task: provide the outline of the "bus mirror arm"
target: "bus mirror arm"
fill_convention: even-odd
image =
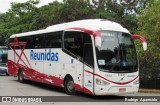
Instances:
[[[146,51],[147,49],[147,42],[145,38],[139,35],[133,34],[135,35],[131,35],[132,39],[137,39],[141,40],[141,41],[143,45],[143,50]]]

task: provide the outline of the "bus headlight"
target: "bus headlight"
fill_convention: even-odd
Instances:
[[[139,84],[139,79],[134,82],[133,83],[134,85]]]
[[[97,85],[101,85],[106,86],[104,85],[108,85],[111,84],[107,82],[98,78],[96,78],[96,83]]]

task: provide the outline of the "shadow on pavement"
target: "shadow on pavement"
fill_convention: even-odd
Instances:
[[[49,102],[50,102],[50,100],[54,101],[55,102],[124,102],[124,99],[127,97],[123,96],[110,95],[100,96],[95,96],[86,94],[81,92],[77,92],[76,95],[61,96],[44,96],[46,101]],[[26,80],[24,84],[26,84],[34,86],[38,88],[40,88],[46,90],[55,91],[60,93],[64,93],[64,95],[66,95],[66,94],[63,90],[63,88],[50,85],[41,83],[28,80]],[[13,80],[16,81],[18,82],[18,80]]]

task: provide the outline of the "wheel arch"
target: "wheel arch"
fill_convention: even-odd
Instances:
[[[64,78],[63,85],[65,85],[65,82],[67,78],[72,78],[75,83],[73,76],[70,74],[66,74],[66,76]]]

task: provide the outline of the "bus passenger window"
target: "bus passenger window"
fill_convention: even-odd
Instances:
[[[62,44],[62,32],[53,32],[55,33],[50,33],[46,34],[46,41],[45,44],[46,42],[45,47],[48,48],[61,48]]]
[[[44,41],[45,37],[44,36],[46,35],[35,35],[33,38],[34,47],[32,47],[36,49],[39,48],[44,48]]]
[[[19,37],[19,42],[26,42],[27,44],[25,48],[26,49],[31,49],[32,47],[32,36],[25,36],[23,37]]]
[[[65,32],[64,41],[64,48],[76,56],[83,58],[83,33],[81,32]]]
[[[8,49],[11,49],[9,45],[9,43],[13,43],[14,42],[14,38],[10,38],[9,41],[8,45]]]

